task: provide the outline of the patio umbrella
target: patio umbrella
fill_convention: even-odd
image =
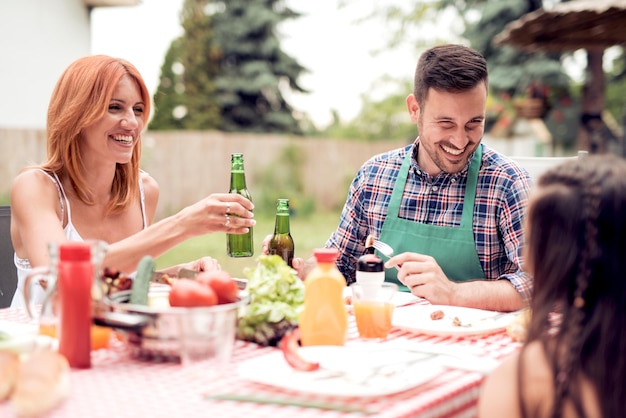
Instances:
[[[533,11],[508,24],[502,32],[494,38],[493,44],[497,46],[506,44],[530,51],[572,51],[585,48],[587,55],[587,64],[585,82],[581,104],[581,119],[579,129],[579,148],[593,151],[604,151],[605,141],[601,134],[603,126],[602,113],[604,106],[605,79],[602,64],[604,50],[610,46],[626,44],[626,0],[575,0],[557,4],[552,8]]]

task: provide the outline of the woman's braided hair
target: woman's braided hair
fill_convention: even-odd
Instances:
[[[626,271],[626,161],[617,157],[604,155],[584,157],[558,166],[544,174],[538,181],[536,192],[528,211],[525,249],[527,266],[534,279],[534,288],[531,308],[533,313],[526,343],[540,340],[553,371],[554,381],[553,417],[561,416],[564,403],[569,401],[579,416],[585,416],[581,402],[580,377],[588,378],[597,391],[603,416],[617,416],[626,409],[626,386],[622,383],[626,370],[626,335],[622,335],[626,319],[626,286],[621,278]],[[520,406],[525,417],[526,409],[520,392]]]

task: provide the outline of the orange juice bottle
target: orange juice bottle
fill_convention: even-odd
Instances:
[[[314,256],[317,262],[316,266],[307,276],[305,280],[305,295],[304,308],[299,321],[302,346],[327,345],[345,345],[347,326],[348,322],[346,306],[343,297],[343,291],[346,285],[345,279],[334,263],[338,256],[338,250],[333,248],[315,249]]]

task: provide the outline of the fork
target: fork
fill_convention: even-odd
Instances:
[[[394,253],[394,251],[392,247],[386,243],[383,242],[378,240],[374,240],[373,245],[373,247],[386,257],[389,258],[393,257]],[[395,268],[398,270],[401,269],[396,264]]]
[[[497,313],[482,317],[478,319],[471,321],[472,324],[480,323],[480,322],[492,320],[494,321],[504,317],[515,316],[527,310],[529,308],[524,308],[519,310],[510,312],[497,312]]]
[[[373,247],[379,251],[385,256],[389,258],[393,257],[394,253],[394,251],[392,247],[387,244],[383,242],[378,240],[374,240],[373,245]]]
[[[462,321],[457,317],[451,318],[449,316],[445,316],[445,318],[450,320],[454,323],[456,322],[455,326],[464,327],[471,327],[485,321],[494,321],[499,319],[503,317],[513,316],[519,314],[527,309],[522,309],[518,311],[508,312],[500,312],[481,317],[481,318],[474,319],[468,322]]]
[[[430,360],[438,355],[437,353],[430,353],[417,351],[405,350],[406,352],[419,354],[417,357],[411,357],[407,359],[393,360],[364,368],[359,370],[340,370],[326,369],[322,368],[318,373],[318,375],[313,377],[313,380],[320,380],[333,379],[341,377],[354,384],[366,385],[369,383],[369,379],[378,376],[390,377],[395,374],[405,372],[407,368],[415,365],[418,363]]]

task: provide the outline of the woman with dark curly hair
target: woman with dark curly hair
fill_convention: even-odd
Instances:
[[[505,362],[485,381],[479,405],[480,417],[621,417],[626,413],[626,284],[623,278],[626,271],[626,161],[614,156],[587,156],[554,168],[540,177],[531,197],[526,222],[526,240],[525,252],[526,268],[535,279],[531,306],[532,314],[525,343],[520,352]]]

